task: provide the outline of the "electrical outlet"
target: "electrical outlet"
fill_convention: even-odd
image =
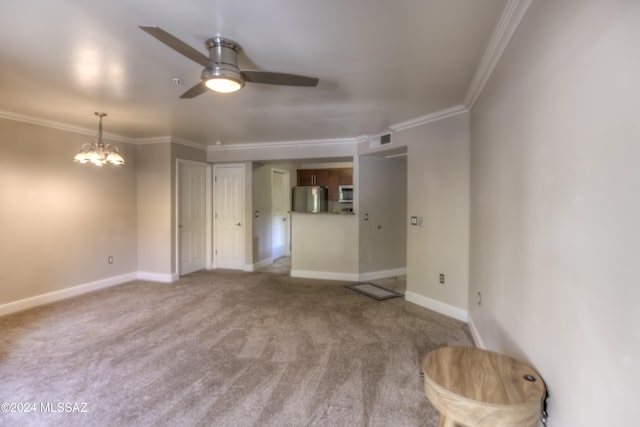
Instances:
[[[108,259],[108,264],[113,264],[114,260],[113,256],[109,256]]]
[[[439,276],[439,280],[440,284],[445,284],[445,276],[444,274],[440,274]]]
[[[478,294],[477,305],[480,306],[482,305],[482,297],[481,292],[478,292]]]

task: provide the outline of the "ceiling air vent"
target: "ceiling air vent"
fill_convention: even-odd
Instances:
[[[391,144],[392,142],[392,137],[391,133],[386,133],[374,136],[373,136],[369,138],[369,148],[374,148],[382,146]]]

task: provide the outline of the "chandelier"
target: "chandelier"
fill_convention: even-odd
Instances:
[[[102,166],[108,163],[114,165],[124,165],[125,161],[121,154],[120,154],[117,146],[108,143],[104,144],[102,140],[102,118],[106,116],[107,113],[95,112],[95,115],[99,117],[99,131],[92,143],[86,143],[82,145],[80,152],[78,152],[74,158],[74,161],[82,164],[91,163],[97,166]]]

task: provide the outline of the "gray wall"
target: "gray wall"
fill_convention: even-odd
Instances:
[[[73,158],[83,143],[91,142],[94,137],[0,118],[0,243],[0,304],[6,303],[119,275],[133,273],[137,270],[136,235],[136,155],[133,145],[117,143],[128,163],[121,168],[107,167],[100,168],[73,163]],[[109,265],[106,258],[111,255],[115,262]]]
[[[469,224],[469,114],[465,113],[450,118],[408,129],[396,135],[398,141],[406,142],[408,147],[408,216],[415,216],[423,218],[422,226],[408,226],[407,249],[407,298],[466,321],[468,305]],[[439,274],[445,274],[445,284],[439,284]]]
[[[358,160],[358,175],[357,197],[359,201],[359,272],[363,273],[406,268],[407,220],[407,159],[388,159],[376,156],[360,156]],[[364,213],[368,214],[368,221],[364,221]]]
[[[640,229],[640,103],[640,56],[637,49],[640,38],[640,3],[636,1],[591,1],[533,2],[473,111],[471,129],[472,232],[470,302],[471,318],[485,346],[528,360],[540,371],[550,391],[549,426],[608,426],[632,424],[637,417],[640,343],[639,279]],[[476,304],[477,292],[482,292],[482,306]]]
[[[172,274],[172,252],[173,229],[172,218],[172,191],[173,187],[171,167],[171,144],[168,142],[136,146],[137,157],[139,161],[136,169],[137,179],[137,206],[138,224],[137,228],[138,246],[138,270],[147,273],[161,275],[168,277]]]
[[[358,144],[359,161],[371,154],[406,147],[408,151],[407,164],[407,211],[405,216],[407,235],[407,300],[462,320],[467,321],[469,272],[469,158],[470,154],[469,139],[469,113],[463,110],[455,115],[435,121],[430,121],[393,133],[392,146],[371,149],[367,141]],[[409,226],[408,219],[411,215],[423,218],[421,226]],[[439,283],[439,273],[445,274],[445,285]]]

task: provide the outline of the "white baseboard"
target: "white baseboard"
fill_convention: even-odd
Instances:
[[[137,278],[137,273],[134,272],[98,280],[83,284],[42,294],[12,302],[0,305],[0,315],[4,315],[24,310],[38,306],[58,301],[105,288],[133,281]]]
[[[155,273],[151,272],[137,271],[136,278],[140,280],[165,283],[172,283],[178,280],[179,278],[177,273],[169,274]]]
[[[342,281],[355,282],[359,281],[359,275],[356,273],[348,273],[332,272],[320,271],[298,270],[293,270],[293,268],[290,272],[291,277],[306,278],[314,279],[331,280]]]
[[[486,347],[478,331],[471,315],[469,315],[468,324],[473,339],[476,346],[477,347],[482,349],[486,349]]]
[[[329,280],[333,280],[355,282],[359,282],[379,279],[405,275],[406,273],[406,268],[402,268],[400,269],[384,270],[380,271],[363,273],[347,273],[320,271],[298,270],[291,270],[290,275],[292,277],[318,279]]]
[[[392,269],[372,272],[362,273],[359,274],[359,281],[366,281],[386,278],[399,276],[406,275],[406,268],[400,268],[398,269]]]
[[[410,291],[405,291],[405,300],[425,308],[432,310],[449,317],[465,322],[469,321],[468,311],[459,308],[418,294]]]
[[[242,271],[247,272],[253,272],[254,270],[254,264],[245,264],[242,269]]]

